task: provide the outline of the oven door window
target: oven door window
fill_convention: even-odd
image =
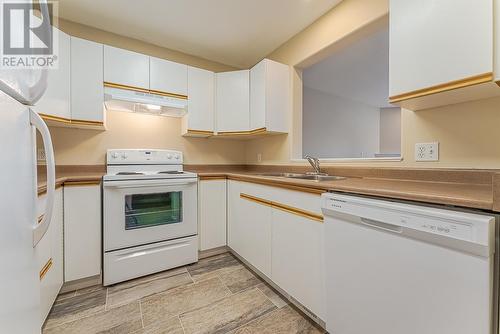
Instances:
[[[182,191],[176,192],[157,193],[147,194],[133,194],[125,196],[125,229],[128,230],[151,227],[153,226],[173,224],[182,222]]]

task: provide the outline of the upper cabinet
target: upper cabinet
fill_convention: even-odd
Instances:
[[[216,74],[216,129],[219,135],[241,133],[248,133],[250,124],[249,109],[250,98],[249,77],[249,70],[240,70],[242,71],[222,72]]]
[[[188,66],[186,65],[153,57],[150,57],[149,74],[149,78],[150,82],[149,89],[154,92],[155,91],[185,96],[188,95]]]
[[[500,53],[495,51],[499,44],[494,42],[495,30],[494,19],[500,18],[498,14],[494,15],[493,0],[476,1],[472,0],[445,0],[441,1],[427,0],[418,1],[408,0],[390,0],[390,85],[389,90],[390,102],[415,110],[456,103],[500,95],[500,88],[494,83],[498,79],[498,72],[494,65],[500,57]]]
[[[135,88],[149,89],[150,72],[149,68],[150,64],[150,57],[146,55],[122,49],[104,45],[104,82]]]
[[[188,136],[205,137],[212,136],[214,132],[215,94],[215,73],[206,70],[188,66],[187,94],[188,96],[188,112],[182,121],[182,135]]]
[[[105,121],[105,110],[103,106],[103,45],[98,43],[74,37],[71,37],[71,113],[72,123],[81,123],[89,125],[94,124],[97,126],[103,126]]]
[[[58,68],[48,69],[48,86],[43,96],[36,104],[35,108],[37,112],[43,116],[46,120],[53,121],[69,122],[71,117],[70,104],[70,36],[56,28],[54,28],[54,33],[57,34],[59,46],[58,47]]]
[[[288,66],[268,59],[264,59],[250,70],[250,130],[264,129],[269,132],[273,132],[284,133],[288,132],[288,118],[290,102],[290,72]]]

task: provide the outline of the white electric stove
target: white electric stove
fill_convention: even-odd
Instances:
[[[107,150],[107,173],[103,179],[103,255],[104,261],[103,284],[108,285],[195,262],[198,260],[197,234],[197,174],[183,171],[183,158],[181,152],[169,150],[132,149],[134,150]]]

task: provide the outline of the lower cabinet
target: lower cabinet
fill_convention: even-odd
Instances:
[[[41,312],[40,317],[40,326],[42,326],[61,288],[63,284],[63,191],[61,187],[55,190],[55,196],[54,205],[51,222],[46,233],[37,245],[35,249],[39,268]],[[40,217],[45,206],[46,195],[42,195],[38,199],[37,209]]]
[[[272,208],[254,201],[246,199],[241,196],[247,193],[252,192],[253,184],[229,181],[228,190],[228,245],[241,256],[269,278],[272,278],[271,269],[271,228]]]
[[[323,224],[313,220],[277,209],[273,211],[272,226],[272,280],[285,291],[322,319],[326,319],[324,295],[325,291],[323,263]]]
[[[325,299],[323,225],[320,204],[320,195],[257,184],[228,180],[228,245],[242,257],[268,277],[278,286],[317,316],[324,320],[325,316],[326,303]]]
[[[222,179],[200,179],[198,186],[198,198],[199,240],[199,250],[203,251],[206,250],[224,246],[226,245],[226,178]]]
[[[101,190],[100,185],[84,185],[67,183],[64,187],[64,242],[65,246],[64,253],[64,281],[68,282],[101,274],[101,256],[102,252],[101,241]]]

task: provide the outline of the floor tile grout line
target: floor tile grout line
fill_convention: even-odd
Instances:
[[[177,316],[183,332],[184,334],[186,333],[183,323],[182,325],[182,321],[180,317],[181,314],[178,314]]]
[[[144,324],[144,320],[142,308],[142,304],[140,300],[139,301],[139,307],[141,318],[142,327],[143,329],[145,328]]]

